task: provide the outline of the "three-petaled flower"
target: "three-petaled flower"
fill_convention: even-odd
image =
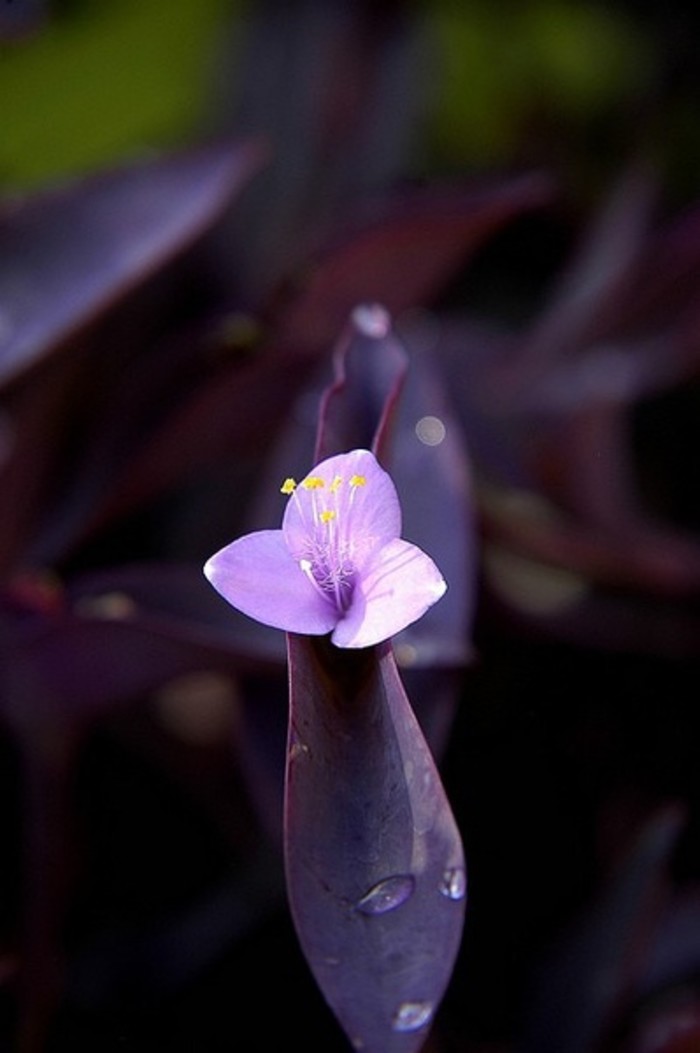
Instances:
[[[246,535],[223,548],[208,560],[203,571],[210,582],[232,606],[262,623],[290,632],[313,635],[332,634],[331,640],[337,647],[362,648],[384,641],[419,618],[444,594],[447,586],[434,562],[419,548],[401,538],[401,509],[394,484],[370,451],[359,449],[321,461],[299,484],[288,478],[281,488],[289,497],[280,530],[265,530]]]

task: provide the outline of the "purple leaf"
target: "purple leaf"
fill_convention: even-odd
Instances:
[[[346,449],[361,446],[369,447],[381,461],[386,456],[391,428],[408,367],[406,352],[394,333],[391,316],[380,304],[361,304],[353,310],[346,333],[337,344],[334,357],[334,380],[323,392],[319,412],[315,461]]]
[[[110,568],[73,578],[66,589],[72,607],[80,612],[99,614],[119,607],[132,613],[140,626],[148,626],[150,630],[165,633],[185,642],[185,646],[202,646],[230,657],[238,668],[276,667],[285,661],[284,637],[270,630],[266,631],[243,615],[238,615],[213,592],[196,565],[160,562],[146,562]]]
[[[402,633],[396,649],[404,665],[462,664],[470,654],[469,638],[475,598],[475,526],[471,495],[470,471],[462,430],[451,409],[441,375],[434,362],[426,335],[415,328],[410,334],[411,362],[386,310],[378,305],[361,305],[352,312],[349,331],[336,348],[334,382],[325,390],[321,402],[316,452],[318,457],[365,441],[381,459],[390,464],[402,498],[405,536],[425,551],[435,554],[450,588],[442,602],[431,607],[421,619]]]
[[[424,618],[408,627],[395,642],[397,656],[403,666],[463,665],[471,656],[471,630],[476,598],[477,568],[476,516],[473,501],[469,457],[462,429],[453,412],[446,386],[425,334],[415,332],[407,342],[410,352],[410,365],[393,426],[393,450],[389,465],[402,498],[405,537],[435,556],[450,587],[443,600],[429,609]]]
[[[91,605],[86,603],[75,612],[62,607],[52,611],[20,613],[15,601],[5,597],[0,608],[0,704],[7,719],[15,726],[33,726],[45,722],[62,724],[79,723],[118,704],[130,701],[184,673],[228,663],[223,649],[203,640],[193,639],[187,630],[143,617],[126,596],[114,593]]]
[[[356,304],[380,302],[393,314],[429,302],[475,250],[500,227],[526,209],[540,206],[550,195],[549,181],[532,174],[494,188],[412,193],[352,229],[318,254],[305,286],[280,322],[280,340],[313,347],[331,343]]]
[[[647,172],[632,170],[620,181],[587,232],[582,244],[559,280],[550,302],[528,333],[514,369],[520,391],[537,381],[547,368],[593,338],[614,313],[622,297],[627,295],[633,280],[639,252],[646,234],[653,184]]]
[[[425,31],[419,12],[410,12],[402,5],[384,4],[291,6],[275,4],[255,5],[246,16],[246,47],[242,55],[238,46],[230,52],[233,65],[243,75],[237,91],[237,127],[263,129],[272,146],[272,161],[252,191],[246,213],[236,217],[236,242],[245,249],[237,254],[237,274],[242,276],[249,298],[255,300],[304,259],[310,237],[338,210],[346,211],[349,203],[396,183],[404,175],[417,121],[422,120],[425,79],[431,77],[429,63],[424,62]],[[313,41],[313,61],[309,61],[309,42]]]
[[[0,382],[9,382],[60,346],[205,230],[261,162],[259,151],[249,144],[232,148],[214,147],[114,172],[5,206],[0,222],[2,253],[0,268]]]
[[[367,1053],[411,1053],[421,1047],[450,977],[461,935],[466,893],[466,873],[460,838],[436,769],[404,691],[389,646],[359,651],[339,651],[326,641],[292,635],[288,639],[290,676],[290,718],[288,743],[285,838],[288,889],[297,933],[314,976],[354,1047]]]

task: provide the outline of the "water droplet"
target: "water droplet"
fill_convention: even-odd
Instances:
[[[431,1003],[424,1001],[407,1002],[401,1004],[392,1017],[392,1027],[395,1032],[412,1032],[418,1030],[431,1020],[433,1013],[433,1007]]]
[[[367,915],[377,915],[386,913],[397,908],[407,901],[413,893],[415,886],[415,879],[410,875],[396,875],[385,879],[372,886],[366,894],[357,903],[357,910]]]
[[[453,867],[445,870],[439,888],[441,894],[450,899],[455,901],[463,899],[466,894],[467,888],[467,880],[465,870],[461,867]]]
[[[352,314],[352,321],[362,335],[377,339],[385,338],[391,330],[391,316],[385,308],[378,304],[363,304],[355,308]]]

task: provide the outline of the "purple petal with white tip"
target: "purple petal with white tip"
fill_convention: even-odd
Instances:
[[[418,547],[400,539],[395,539],[375,553],[357,585],[347,614],[336,628],[332,636],[333,643],[340,647],[369,647],[396,634],[418,619],[445,593],[447,586],[434,562]]]
[[[310,582],[290,553],[280,530],[268,530],[247,535],[220,550],[207,561],[204,572],[211,584],[232,606],[264,624],[290,632],[314,635],[326,634],[333,629],[337,621],[336,609]]]

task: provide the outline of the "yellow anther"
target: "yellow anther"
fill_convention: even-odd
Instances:
[[[340,486],[342,482],[342,476],[336,475],[331,483],[329,487],[330,492],[336,493]]]
[[[296,488],[296,483],[294,479],[288,476],[285,480],[280,489],[280,492],[286,495],[293,493]]]
[[[320,513],[320,520],[325,523],[332,521],[336,516],[336,512],[332,510],[325,510]]]
[[[349,485],[352,487],[358,487],[366,485],[366,477],[362,475],[354,474],[349,481]]]
[[[301,484],[305,489],[310,490],[319,489],[325,486],[324,480],[318,476],[308,476]]]

